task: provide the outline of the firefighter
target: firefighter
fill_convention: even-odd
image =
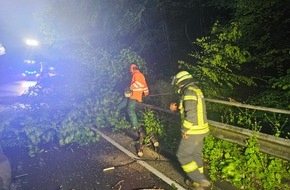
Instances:
[[[172,85],[174,85],[178,88],[178,92],[181,96],[179,104],[175,103],[170,103],[170,110],[175,111],[179,110],[181,117],[181,128],[182,138],[177,151],[177,156],[182,168],[189,178],[185,180],[186,184],[192,188],[198,190],[209,189],[211,185],[210,181],[206,177],[203,172],[203,162],[202,158],[203,140],[207,136],[209,132],[209,128],[207,120],[205,102],[203,94],[201,90],[196,86],[194,81],[192,75],[185,71],[181,71],[174,76],[172,80]]]

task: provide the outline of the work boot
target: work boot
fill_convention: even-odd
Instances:
[[[211,189],[211,185],[210,181],[206,180],[202,180],[200,183],[192,181],[193,180],[187,179],[186,178],[185,183],[188,187],[191,190],[209,190]]]
[[[198,187],[202,188],[199,190],[206,189],[211,189],[211,187],[212,185],[210,181],[206,180],[202,180],[199,184],[201,185]]]

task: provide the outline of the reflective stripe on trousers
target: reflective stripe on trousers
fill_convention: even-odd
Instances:
[[[178,148],[177,155],[179,161],[183,169],[187,174],[190,179],[194,181],[199,182],[204,179],[206,179],[206,178],[203,173],[203,162],[202,157],[203,141],[204,137],[208,135],[208,133],[204,134],[192,135],[188,135],[188,139],[186,139],[182,138]]]

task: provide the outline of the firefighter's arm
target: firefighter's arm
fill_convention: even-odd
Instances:
[[[132,96],[132,90],[130,90],[130,86],[129,88],[126,88],[124,94],[124,96],[128,98]]]
[[[188,135],[186,130],[181,130],[181,134],[182,138],[187,139],[188,139]]]

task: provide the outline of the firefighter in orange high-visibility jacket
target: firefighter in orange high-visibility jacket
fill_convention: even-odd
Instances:
[[[174,85],[178,88],[178,92],[181,96],[179,104],[171,103],[170,108],[171,111],[175,111],[179,110],[181,117],[181,128],[182,138],[178,148],[177,155],[179,161],[183,169],[186,173],[189,178],[185,180],[186,184],[191,188],[199,190],[207,189],[211,189],[211,184],[203,172],[203,161],[202,156],[203,144],[204,138],[209,134],[209,128],[207,120],[205,102],[204,97],[202,92],[195,84],[193,80],[193,76],[186,71],[181,71],[174,76],[172,80],[172,85]]]
[[[131,95],[130,95],[127,109],[128,113],[133,129],[139,129],[140,126],[139,125],[136,113],[136,108],[137,102],[142,102],[143,100],[143,95],[146,96],[149,94],[149,91],[147,83],[145,77],[141,72],[136,64],[131,64],[130,67],[130,72],[132,76],[132,78],[130,86]]]

